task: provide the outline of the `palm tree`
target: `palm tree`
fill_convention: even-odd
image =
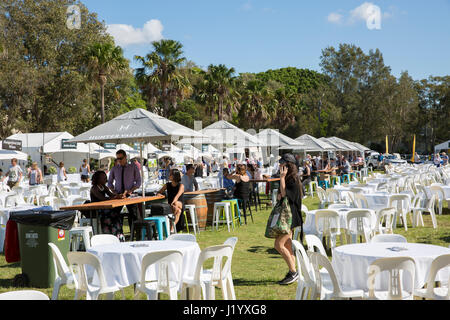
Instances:
[[[156,111],[164,116],[168,116],[171,106],[176,109],[178,99],[182,99],[190,95],[191,91],[191,86],[187,77],[179,70],[187,60],[183,57],[182,44],[174,40],[163,40],[152,42],[154,50],[144,57],[140,56],[135,56],[135,60],[141,63],[142,67],[137,69],[135,75],[137,80],[148,100],[150,111]],[[162,109],[157,107],[158,102],[162,104]]]
[[[242,92],[241,109],[242,119],[245,119],[246,124],[251,124],[254,126],[262,126],[266,121],[269,117],[268,106],[272,102],[274,97],[272,91],[262,82],[258,80],[251,80],[242,85]]]
[[[96,43],[89,47],[87,53],[88,65],[92,75],[100,85],[101,91],[101,119],[103,124],[105,121],[105,103],[104,94],[105,88],[108,78],[112,78],[121,74],[130,69],[129,66],[128,60],[124,58],[122,48],[110,42],[104,43]]]
[[[229,117],[233,111],[236,111],[238,91],[234,90],[235,77],[233,76],[235,72],[235,68],[227,68],[224,64],[218,65],[209,65],[207,72],[203,72],[204,76],[204,80],[200,84],[198,88],[199,92],[199,96],[203,103],[207,104],[207,110],[211,115],[213,121],[214,119],[215,113],[217,113],[219,117],[219,121],[224,119],[224,113],[225,111]]]

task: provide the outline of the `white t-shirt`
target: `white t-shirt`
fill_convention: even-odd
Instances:
[[[19,178],[21,172],[23,175],[23,170],[17,165],[13,166],[10,166],[9,171],[8,180],[12,182],[16,182],[20,179]]]

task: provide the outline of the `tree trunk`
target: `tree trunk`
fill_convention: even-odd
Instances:
[[[104,84],[101,84],[101,119],[102,123],[105,123],[105,115],[104,98]]]

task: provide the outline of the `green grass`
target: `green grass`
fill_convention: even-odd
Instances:
[[[228,237],[235,236],[239,239],[234,252],[232,270],[237,300],[291,300],[295,298],[296,285],[280,286],[276,282],[283,278],[288,270],[284,261],[274,248],[274,240],[265,238],[264,235],[267,219],[270,213],[270,209],[256,212],[253,209],[254,223],[249,220],[247,225],[242,226],[229,233],[224,225],[219,231],[211,231],[210,227],[198,235],[197,239],[201,249],[214,245],[222,244]],[[413,228],[409,225],[406,233],[403,228],[398,227],[395,232],[406,236],[409,242],[417,242],[433,244],[448,247],[450,240],[450,210],[445,206],[443,216],[437,216],[438,230],[433,229],[429,215],[424,215],[425,227]],[[20,263],[12,264],[7,264],[4,255],[0,255],[0,292],[4,292],[19,289],[12,287],[14,277],[21,272]],[[73,299],[74,291],[63,286],[60,292],[60,299],[67,300]],[[303,202],[310,210],[318,208],[318,199],[307,197]],[[131,286],[125,289],[126,299],[133,299],[133,287]],[[37,289],[51,296],[52,288],[46,289]],[[217,291],[216,298],[221,299],[220,291]],[[117,293],[115,298],[120,300],[121,294]]]

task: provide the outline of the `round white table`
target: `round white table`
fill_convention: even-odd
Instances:
[[[144,255],[150,252],[173,250],[177,250],[183,253],[182,278],[194,275],[197,261],[201,251],[199,246],[196,242],[168,240],[162,241],[148,241],[126,242],[118,244],[96,246],[86,250],[100,258],[104,272],[107,284],[113,286],[126,287],[139,282],[141,273],[141,263]],[[152,265],[147,272],[147,278],[156,279],[156,268]],[[172,275],[177,275],[178,270],[175,270],[174,266],[170,266]],[[93,281],[96,282],[95,276]]]
[[[445,247],[433,245],[416,243],[387,243],[362,243],[340,246],[333,249],[332,256],[332,264],[341,285],[346,287],[368,291],[368,268],[372,262],[380,258],[393,257],[402,257],[406,256],[414,259],[416,266],[414,289],[422,288],[426,281],[430,266],[433,260],[437,257],[444,254],[450,254],[450,249]],[[387,290],[388,278],[387,273],[383,273],[377,277],[375,284],[376,290]],[[436,281],[448,281],[450,273],[450,266],[441,270],[436,277]],[[406,275],[404,284],[407,289],[411,288],[410,276]],[[397,248],[403,248],[407,250],[395,251],[389,249],[391,248]]]
[[[347,221],[347,216],[349,212],[360,210],[362,210],[358,208],[342,208],[338,209],[330,209],[336,211],[339,215],[340,219],[339,220],[340,228],[343,229],[350,230],[354,232],[356,231],[356,223],[352,222],[350,226],[348,226]],[[306,234],[314,234],[319,236],[319,231],[316,226],[315,221],[315,215],[318,210],[312,210],[307,213],[305,222],[303,227]],[[370,230],[375,229],[377,217],[375,211],[371,209],[367,209],[370,211],[371,216],[370,225],[364,220],[364,227]],[[331,227],[335,227],[332,223]],[[319,227],[320,230],[320,224]]]

